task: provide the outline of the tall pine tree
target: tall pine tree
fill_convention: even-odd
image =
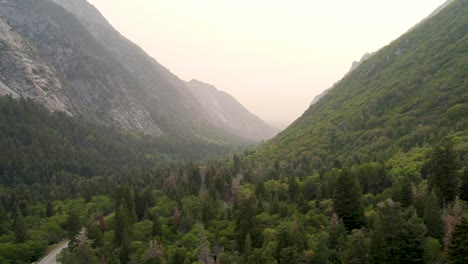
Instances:
[[[254,193],[250,192],[244,192],[237,195],[234,207],[235,211],[235,237],[240,249],[243,249],[246,237],[249,232],[252,238],[259,238],[259,234],[256,217],[257,213],[257,200]],[[252,241],[255,246],[257,241]]]
[[[24,221],[23,215],[20,209],[17,207],[16,211],[16,215],[14,225],[14,233],[16,242],[21,243],[25,242],[27,238],[27,232],[26,225]]]
[[[398,253],[400,262],[405,263],[424,264],[424,249],[425,235],[427,228],[423,223],[422,219],[419,218],[414,210],[409,210],[412,211],[410,219],[404,223],[403,228],[400,235],[401,247]]]
[[[455,226],[455,228],[452,234],[452,239],[448,247],[448,257],[449,263],[454,264],[464,264],[468,263],[468,218],[463,218],[459,224]]]
[[[342,259],[342,263],[347,264],[366,264],[370,263],[370,241],[367,237],[365,231],[362,229],[354,229],[348,237],[345,250]]]
[[[54,214],[54,208],[52,202],[48,201],[50,202],[47,202],[46,207],[46,212],[45,210],[46,216],[47,217],[52,217]]]
[[[125,207],[124,204],[120,204],[120,205],[115,214],[115,225],[114,238],[114,242],[116,246],[120,246],[124,242],[124,238],[127,237],[128,238],[129,221],[128,216],[128,211]]]
[[[441,201],[444,204],[454,201],[457,194],[459,177],[457,157],[453,147],[453,142],[448,139],[444,139],[437,145],[433,149],[428,162],[427,167],[429,174],[428,182],[430,190],[438,190]]]
[[[76,237],[79,232],[80,232],[82,225],[80,217],[76,209],[71,209],[68,215],[66,225],[67,225],[68,237],[70,241],[75,242]]]
[[[465,168],[462,175],[461,179],[460,192],[460,199],[465,200],[463,201],[468,201],[468,167],[465,167]]]
[[[356,177],[350,173],[349,169],[343,169],[340,174],[335,185],[334,199],[333,200],[335,212],[337,213],[338,217],[342,219],[346,229],[349,231],[355,229],[360,229],[364,224],[364,212],[363,207],[361,201],[361,193],[360,189],[359,184]]]
[[[444,227],[442,218],[438,199],[435,192],[433,190],[427,198],[426,205],[424,213],[424,222],[428,228],[428,235],[441,241],[443,237],[444,233]]]

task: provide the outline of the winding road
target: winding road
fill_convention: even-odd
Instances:
[[[68,246],[68,242],[70,241],[66,240],[68,241],[64,241],[58,244],[57,248],[55,249],[46,256],[39,262],[36,264],[55,264],[57,263],[56,260],[57,255],[65,248]]]

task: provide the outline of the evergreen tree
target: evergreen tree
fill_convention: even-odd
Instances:
[[[294,215],[291,220],[289,224],[289,228],[286,230],[284,230],[288,232],[280,238],[284,241],[278,245],[281,249],[280,254],[280,263],[303,263],[303,253],[305,249],[305,239],[301,225],[299,224],[296,216]]]
[[[399,197],[398,201],[400,202],[403,207],[408,207],[412,205],[413,201],[413,183],[409,177],[405,176],[399,183],[399,192],[400,192],[398,196]]]
[[[445,262],[445,258],[444,254],[442,250],[442,246],[439,240],[436,239],[431,237],[427,237],[425,243],[424,259],[424,263],[439,264],[441,264]]]
[[[129,186],[125,185],[123,186],[119,186],[117,189],[116,194],[116,198],[115,211],[118,211],[118,209],[122,204],[125,206],[125,210],[128,223],[130,225],[136,222],[137,221],[137,217],[136,213],[134,193],[132,189]]]
[[[7,213],[3,206],[0,203],[0,235],[4,234],[6,231],[5,222],[7,219]]]
[[[299,191],[299,186],[297,182],[296,177],[293,175],[292,175],[288,177],[288,193],[290,201],[295,202],[296,200],[296,198],[300,190]]]
[[[342,262],[344,264],[366,264],[370,263],[370,240],[366,236],[366,232],[362,229],[354,229],[348,237],[345,250],[343,255]]]
[[[270,201],[269,213],[272,214],[270,215],[278,214],[280,210],[279,197],[277,192],[275,192],[275,193]]]
[[[118,209],[115,213],[115,225],[114,238],[114,242],[116,246],[121,246],[125,241],[123,240],[128,239],[129,233],[129,227],[127,213],[128,213],[124,205],[125,204],[121,204]]]
[[[258,238],[258,228],[256,219],[257,211],[257,200],[253,192],[245,192],[240,194],[236,197],[235,206],[235,237],[241,249],[243,249],[246,236],[250,232],[251,237]],[[253,245],[256,245],[255,241],[253,241]]]
[[[189,185],[190,192],[192,195],[197,196],[199,193],[201,187],[202,179],[201,173],[199,167],[193,164],[190,164],[189,168],[191,171],[190,170],[189,182],[188,187]]]
[[[460,196],[458,197],[464,201],[468,201],[468,168],[466,167],[463,172],[461,179],[460,192]]]
[[[184,263],[184,261],[187,255],[187,249],[184,247],[177,247],[174,251],[170,258],[170,263]]]
[[[452,234],[452,239],[448,247],[448,263],[455,264],[464,264],[468,263],[468,218],[463,218],[460,223],[456,225],[454,230]]]
[[[92,247],[95,248],[99,247],[102,245],[103,241],[103,237],[104,233],[101,230],[98,224],[99,223],[94,220],[96,219],[92,219],[86,224],[87,232],[87,236],[92,242]]]
[[[335,211],[342,220],[347,230],[358,229],[362,227],[364,223],[364,212],[361,201],[361,194],[359,185],[356,177],[351,174],[348,169],[343,169],[340,174],[337,180],[335,187],[334,199],[333,199]]]
[[[427,229],[422,220],[417,215],[414,210],[411,217],[404,225],[399,239],[401,242],[401,247],[399,252],[396,253],[399,255],[399,261],[402,263],[406,263],[423,264],[424,262],[423,253],[424,255],[424,250],[425,234]]]
[[[130,259],[131,255],[130,246],[130,240],[128,228],[124,228],[121,233],[120,251],[119,258],[122,264],[123,263],[128,263]]]
[[[203,201],[202,206],[203,204],[202,213],[202,221],[206,223],[217,218],[217,210],[216,201],[211,197],[207,195],[203,195]]]
[[[15,219],[14,226],[14,233],[16,242],[21,243],[25,242],[27,238],[27,231],[23,216],[21,211],[17,206]]]
[[[28,205],[27,201],[23,200],[21,200],[18,205],[19,210],[21,210],[22,217],[23,216],[28,216]]]
[[[315,247],[314,248],[314,254],[313,254],[311,263],[325,264],[329,263],[329,258],[328,237],[328,233],[324,232],[322,232],[317,235],[318,240]]]
[[[101,231],[102,232],[104,233],[105,232],[107,228],[105,220],[104,214],[101,210],[98,215],[98,219],[99,227]]]
[[[404,218],[399,204],[395,203],[390,199],[387,200],[378,204],[377,216],[375,220],[374,228],[371,235],[371,258],[373,263],[403,263],[399,260],[401,248],[401,231],[404,225]]]
[[[428,170],[429,176],[428,181],[430,190],[438,189],[439,193],[439,197],[443,203],[448,203],[455,200],[458,188],[458,168],[457,157],[453,147],[453,141],[446,139],[434,147],[428,161]]]
[[[152,237],[162,237],[163,234],[161,222],[160,222],[158,214],[153,217],[152,230]]]
[[[244,248],[243,253],[244,263],[249,263],[248,260],[252,252],[252,241],[250,235],[250,233],[247,233],[244,244]]]
[[[91,246],[91,241],[87,237],[87,230],[83,227],[79,233],[78,233],[74,239],[76,242],[76,247],[70,248],[63,250],[58,257],[58,261],[61,263],[74,264],[98,264],[100,259],[96,256],[96,252]]]
[[[424,213],[424,222],[428,229],[428,235],[441,241],[444,235],[444,226],[442,218],[438,199],[435,191],[432,191],[428,197],[427,196],[426,207]]]
[[[370,233],[370,257],[371,263],[389,263],[387,262],[388,254],[388,250],[386,247],[386,241],[384,232],[381,221],[378,218],[374,224],[374,228]]]
[[[233,157],[233,175],[237,175],[241,170],[241,166],[240,157],[238,155],[234,154]]]
[[[51,201],[49,201],[48,203],[47,201],[46,208],[46,212],[45,210],[46,217],[52,217],[54,214],[54,209],[53,205]]]
[[[138,221],[141,221],[143,218],[145,214],[147,204],[145,203],[143,195],[139,192],[138,192],[134,194],[135,202],[135,208],[136,214]]]
[[[68,237],[70,241],[75,242],[76,242],[75,239],[79,232],[80,232],[82,225],[80,217],[76,209],[71,209],[68,215],[66,225],[67,225]]]
[[[203,225],[201,223],[197,223],[197,225],[199,232],[199,244],[198,242],[199,258],[200,262],[204,264],[215,264],[214,260],[211,255],[210,244],[206,236]]]
[[[329,236],[328,242],[329,254],[329,260],[332,262],[339,262],[341,258],[340,254],[341,255],[345,246],[346,240],[346,230],[344,224],[339,220],[337,215],[333,212],[329,227],[327,229]]]

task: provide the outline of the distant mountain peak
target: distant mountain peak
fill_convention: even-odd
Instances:
[[[219,90],[214,86],[194,79],[186,83],[188,88],[203,107],[210,117],[213,123],[220,128],[229,131],[249,140],[255,141],[259,141],[271,138],[278,131],[250,112],[232,96],[225,92]]]

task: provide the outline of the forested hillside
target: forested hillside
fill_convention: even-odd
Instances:
[[[202,141],[196,142],[190,141],[175,141],[168,138],[155,138],[94,125],[81,119],[72,118],[61,112],[51,113],[42,106],[27,99],[15,100],[10,97],[0,97],[0,159],[1,183],[5,186],[16,188],[24,195],[36,200],[59,199],[76,196],[85,191],[84,189],[68,188],[78,181],[85,182],[91,182],[102,176],[107,176],[135,169],[141,170],[153,168],[157,165],[180,159],[197,159],[202,160],[221,156],[232,148],[226,145],[208,144]],[[112,189],[104,190],[93,190],[92,193],[109,193]]]
[[[433,144],[445,136],[453,136],[458,143],[457,148],[466,150],[468,146],[468,121],[467,117],[468,109],[468,36],[467,32],[468,24],[468,7],[465,1],[456,1],[436,16],[424,21],[416,27],[376,53],[338,83],[321,99],[313,105],[297,120],[288,128],[259,149],[257,156],[266,160],[305,160],[314,163],[315,168],[329,164],[336,160],[348,166],[359,162],[376,161],[385,161],[399,152],[407,152],[416,146],[423,147],[427,144]]]
[[[58,256],[62,263],[308,263],[395,263],[468,263],[468,222],[467,57],[468,0],[456,0],[450,5],[375,54],[342,80],[290,127],[274,139],[255,149],[248,149],[239,154],[223,156],[229,148],[203,143],[166,141],[97,126],[59,113],[52,113],[29,100],[5,97],[0,100],[0,251],[0,263],[31,263],[42,257],[50,245],[69,239],[69,247]]]

